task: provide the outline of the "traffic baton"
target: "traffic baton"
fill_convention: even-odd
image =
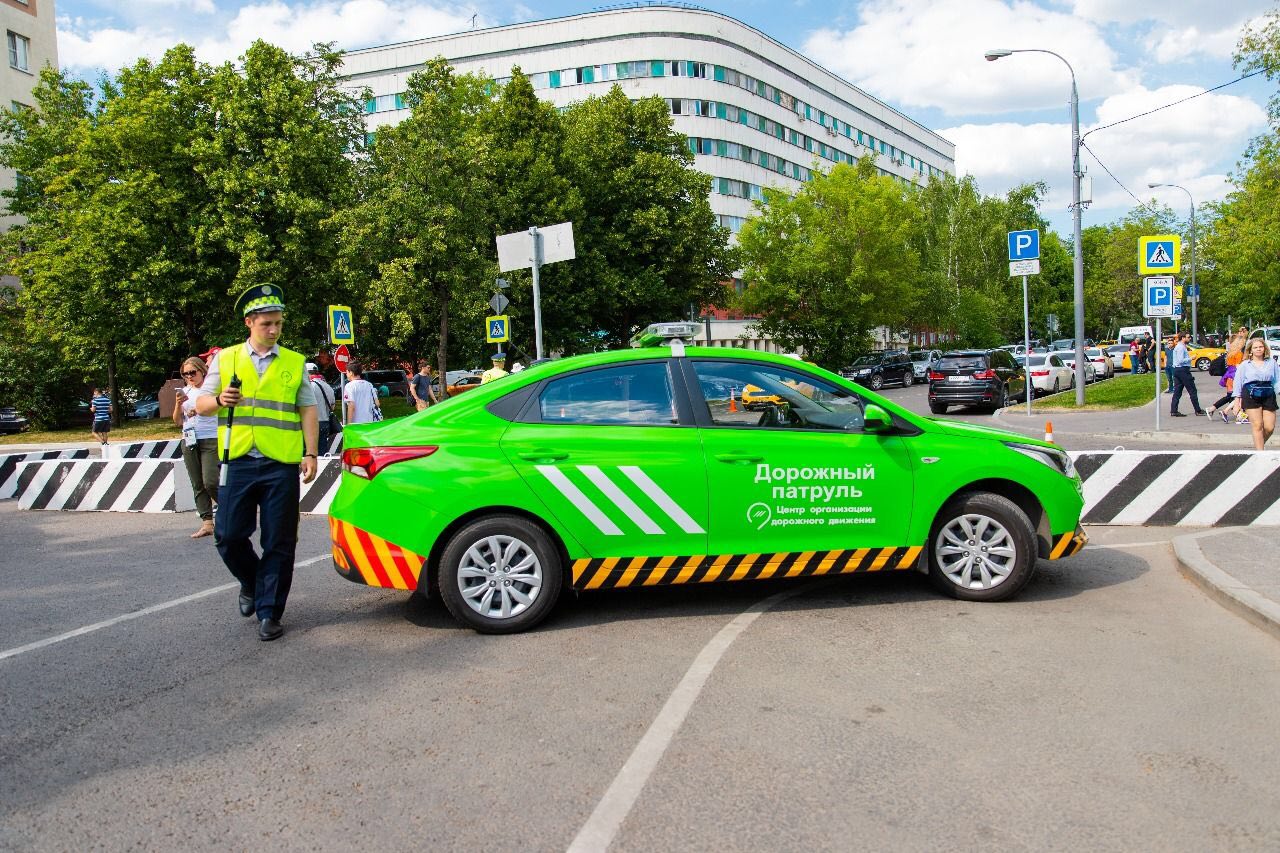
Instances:
[[[219,487],[226,487],[232,429],[234,418],[235,406],[231,406],[228,413],[222,460],[219,473]],[[241,386],[241,379],[234,373],[229,383],[229,387],[239,390]]]

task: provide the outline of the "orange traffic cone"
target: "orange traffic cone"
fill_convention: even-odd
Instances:
[[[1051,421],[1046,421],[1045,434],[1045,441],[1052,443],[1054,442],[1054,435]]]
[[[735,394],[735,389],[731,388],[731,395],[729,407],[728,411],[731,413],[736,413],[738,410],[736,403]]]

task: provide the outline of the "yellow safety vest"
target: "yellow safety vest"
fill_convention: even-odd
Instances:
[[[493,367],[482,374],[481,384],[485,384],[508,375],[507,371],[498,367]]]
[[[235,407],[230,432],[230,459],[246,455],[254,446],[264,456],[283,463],[296,464],[301,461],[303,450],[302,424],[296,401],[300,385],[306,378],[304,356],[281,346],[260,379],[244,344],[221,350],[219,354],[220,393],[228,388],[233,375],[238,375],[241,381],[241,403]],[[219,410],[218,445],[220,459],[228,446],[228,409]]]

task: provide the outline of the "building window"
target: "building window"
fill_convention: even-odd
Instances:
[[[7,37],[10,67],[29,73],[29,62],[30,42],[28,38],[8,30]]]
[[[550,88],[559,88],[561,84],[561,72],[558,70],[548,72],[549,84]]]

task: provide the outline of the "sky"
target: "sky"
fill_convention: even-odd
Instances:
[[[1189,212],[1186,194],[1174,189],[1148,189],[1148,183],[1176,183],[1185,187],[1199,204],[1223,198],[1250,139],[1266,130],[1266,101],[1274,86],[1258,76],[1140,119],[1090,133],[1092,129],[1174,102],[1238,78],[1231,59],[1242,28],[1280,5],[1274,0],[865,0],[738,0],[697,4],[740,20],[817,62],[957,144],[956,172],[973,175],[983,193],[1000,194],[1022,182],[1044,182],[1049,189],[1042,210],[1054,230],[1069,237],[1071,183],[1070,76],[1064,63],[1051,55],[1025,52],[987,63],[982,54],[992,48],[1052,50],[1073,65],[1079,89],[1084,167],[1093,180],[1093,202],[1083,213],[1084,227],[1120,220],[1141,201],[1167,204],[1183,217]],[[571,15],[600,7],[561,0],[455,3],[440,0],[57,0],[59,59],[63,68],[92,80],[144,56],[155,58],[178,41],[192,43],[205,61],[233,60],[257,37],[299,52],[322,40],[352,49],[490,26]]]

